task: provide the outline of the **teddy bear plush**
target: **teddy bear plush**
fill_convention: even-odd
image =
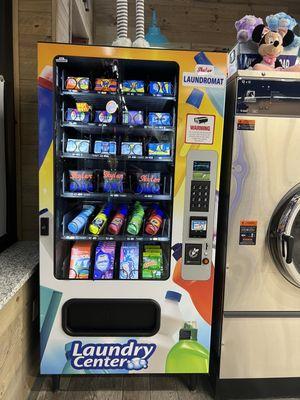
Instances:
[[[235,27],[237,31],[237,38],[238,42],[246,42],[251,39],[252,33],[255,27],[261,24],[263,24],[263,20],[253,15],[245,15],[244,17],[239,20],[235,22]]]
[[[287,14],[283,12],[279,12],[279,13],[272,15],[267,16],[266,18],[266,22],[270,30],[274,31],[278,31],[279,29],[283,29],[288,30],[286,29],[294,30],[294,29],[297,25],[297,21],[293,18]],[[300,43],[300,37],[296,35],[295,34],[294,40],[289,47],[299,47]]]
[[[266,17],[266,22],[270,30],[274,31],[278,31],[280,29],[288,29],[293,30],[294,28],[297,24],[296,20],[287,14],[283,12],[280,12],[274,15],[270,15]]]
[[[279,28],[278,31],[273,31],[271,30],[263,24],[262,24],[255,27],[252,34],[252,40],[258,44],[258,51],[259,55],[255,61],[250,66],[255,70],[275,70],[296,71],[300,71],[300,65],[295,65],[285,69],[283,68],[281,63],[278,58],[282,53],[285,47],[289,46],[293,42],[294,38],[294,33],[289,29],[283,29]]]

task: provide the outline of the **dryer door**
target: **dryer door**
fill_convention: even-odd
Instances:
[[[273,215],[270,223],[268,236],[270,251],[277,267],[284,277],[293,284],[300,288],[300,187],[296,187],[280,202]]]

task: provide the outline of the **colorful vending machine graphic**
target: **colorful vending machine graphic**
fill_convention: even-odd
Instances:
[[[183,51],[86,46],[40,43],[38,49],[40,225],[41,374],[158,373],[208,373],[209,363],[219,182],[221,158],[225,88],[226,54]]]

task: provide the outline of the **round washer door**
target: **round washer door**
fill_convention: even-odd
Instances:
[[[290,282],[300,288],[300,187],[295,188],[284,197],[275,210],[271,219],[269,227],[268,236],[269,248],[276,266],[283,276]]]

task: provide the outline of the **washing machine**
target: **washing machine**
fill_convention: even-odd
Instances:
[[[223,154],[227,154],[222,167],[223,195],[220,200],[223,214],[219,222],[222,228],[221,256],[217,257],[217,268],[225,270],[222,285],[224,289],[223,305],[219,302],[221,308],[222,332],[219,338],[219,354],[220,360],[219,379],[224,380],[274,378],[295,378],[300,376],[300,74],[280,72],[239,71],[228,84],[227,97],[227,121],[225,128]]]

